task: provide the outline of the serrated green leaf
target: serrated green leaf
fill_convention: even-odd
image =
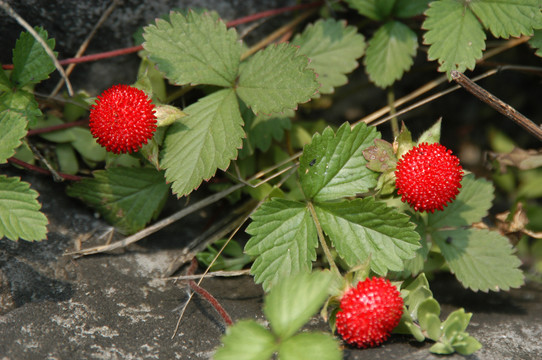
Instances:
[[[37,42],[31,34],[27,32],[23,32],[17,41],[13,53],[13,57],[14,69],[12,73],[11,79],[14,85],[20,88],[28,84],[35,84],[48,78],[50,73],[54,71],[55,67],[53,61],[47,54],[42,45]],[[45,40],[50,49],[55,49],[55,39],[47,39],[48,35],[47,31],[40,27],[34,28],[42,39]]]
[[[369,42],[364,60],[367,72],[371,80],[379,87],[384,88],[391,85],[403,76],[404,72],[408,70],[412,66],[418,45],[416,34],[404,24],[398,21],[389,21],[378,29]]]
[[[333,278],[331,272],[315,272],[313,273],[299,273],[284,279],[274,286],[268,295],[266,296],[263,310],[270,323],[271,328],[275,335],[282,339],[285,339],[291,336],[296,332],[321,308],[329,294],[329,288]]]
[[[0,164],[7,162],[7,159],[13,155],[21,143],[21,139],[27,134],[26,127],[27,123],[26,119],[20,114],[11,110],[4,110],[0,112]]]
[[[0,91],[11,91],[12,86],[13,86],[9,80],[7,75],[5,71],[0,67]]]
[[[446,227],[453,227],[466,226],[481,221],[487,214],[492,205],[493,195],[494,189],[492,183],[484,179],[475,179],[473,175],[466,175],[461,182],[462,188],[454,201],[449,204],[443,211],[439,211],[428,215],[428,227],[435,229]]]
[[[539,29],[534,31],[534,33],[533,37],[529,40],[529,44],[534,48],[536,49],[535,54],[540,57],[542,57],[542,29]]]
[[[156,63],[160,71],[164,73],[168,79],[178,85],[189,84],[205,84],[229,87],[233,86],[238,73],[241,51],[241,44],[238,39],[235,29],[227,29],[223,22],[206,13],[200,14],[190,11],[185,16],[177,12],[170,13],[169,21],[161,19],[156,20],[156,24],[145,27],[143,35],[146,41],[143,45],[148,52],[150,59]]]
[[[287,339],[279,344],[279,360],[311,360],[315,359],[322,360],[339,360],[343,358],[338,342],[329,334],[323,333],[303,333]]]
[[[252,222],[245,231],[252,236],[245,246],[245,252],[250,255],[258,256],[251,269],[251,273],[255,276],[256,283],[263,283],[264,290],[268,290],[281,280],[297,273],[310,272],[313,262],[316,258],[315,248],[318,246],[316,228],[309,211],[304,203],[275,198],[265,203],[252,215]]]
[[[346,0],[346,1],[350,7],[358,11],[362,15],[364,15],[374,20],[385,20],[390,14],[394,4],[396,0]]]
[[[172,183],[172,190],[180,197],[188,194],[200,185],[203,180],[207,180],[214,175],[217,169],[226,170],[231,160],[237,156],[237,149],[241,147],[244,132],[242,128],[243,123],[235,95],[232,89],[223,89],[201,99],[183,110],[189,115],[182,118],[170,126],[166,134],[162,151],[161,167],[166,170],[166,179]]]
[[[414,232],[415,225],[409,222],[409,217],[397,211],[393,208],[388,208],[384,203],[376,202],[371,196],[367,198],[341,202],[315,204],[316,213],[323,229],[329,237],[340,256],[352,267],[364,262],[370,255],[371,259],[371,270],[380,275],[385,275],[389,271],[401,271],[403,267],[403,261],[414,257],[416,251],[420,246],[418,233]]]
[[[405,18],[412,17],[418,15],[422,13],[427,9],[428,5],[432,0],[397,0],[395,4],[394,11],[394,15],[401,18]]]
[[[272,354],[276,351],[277,346],[276,341],[272,333],[254,321],[252,320],[242,320],[227,329],[225,334],[222,338],[223,346],[219,347],[213,357],[214,360],[263,360],[270,359]]]
[[[122,168],[118,167],[93,172],[93,178],[87,179],[71,184],[67,189],[67,195],[78,198],[99,211],[104,217],[108,221],[124,233],[134,233],[143,228],[149,222],[159,214],[167,198],[169,187],[165,182],[163,174],[154,169],[148,168]]]
[[[245,123],[244,129],[246,133],[246,137],[243,141],[243,146],[239,153],[239,158],[245,158],[253,154],[256,148],[264,152],[268,150],[273,140],[281,141],[284,135],[284,131],[291,128],[291,122],[290,118],[294,115],[294,111],[287,111],[282,114],[267,115],[263,114],[256,115],[248,108],[243,104],[241,104],[241,111],[243,119]]]
[[[308,102],[316,92],[319,86],[314,71],[309,68],[309,61],[307,57],[299,52],[297,47],[284,43],[270,46],[263,50],[259,51],[241,64],[238,84],[236,91],[239,97],[257,114],[262,113],[266,114],[279,113],[288,109],[295,109],[299,103]]]
[[[365,192],[376,185],[378,174],[366,167],[367,161],[363,155],[363,151],[372,145],[375,139],[381,137],[374,127],[367,127],[363,122],[352,129],[348,123],[344,123],[335,134],[331,128],[326,128],[321,135],[316,133],[313,137],[312,143],[306,146],[300,159],[299,174],[302,188],[307,198],[319,201],[332,200]]]
[[[496,232],[478,229],[458,229],[433,232],[433,239],[439,247],[451,270],[464,287],[469,288],[475,291],[480,290],[486,292],[490,290],[494,291],[507,290],[521,286],[524,281],[524,275],[519,268],[521,261],[513,254],[514,250],[507,238]]]
[[[33,95],[23,90],[12,92],[6,92],[0,96],[0,111],[7,110],[11,110],[20,114],[25,117],[29,124],[29,126],[33,126],[37,120],[42,114],[35,99]]]
[[[485,48],[485,42],[486,36],[481,25],[473,13],[459,1],[450,0],[431,1],[429,9],[425,12],[426,18],[422,26],[424,29],[428,30],[424,35],[424,43],[430,45],[428,56],[428,60],[438,60],[440,72],[449,72],[454,69],[463,72],[467,69],[474,69],[476,60],[482,57],[482,52]]]
[[[338,21],[330,18],[326,20],[320,20],[313,24],[308,25],[302,34],[296,36],[292,42],[293,45],[299,46],[299,52],[310,58],[310,62],[309,67],[313,69],[318,75],[317,79],[320,83],[319,94],[327,94],[335,92],[333,88],[346,84],[348,80],[345,74],[349,73],[359,66],[357,60],[363,55],[365,47],[364,37],[358,33],[356,28],[352,26],[346,26],[346,22],[342,21]]]
[[[34,190],[30,188],[30,184],[13,177],[9,178],[4,175],[0,175],[0,238],[6,237],[11,240],[16,241],[20,238],[29,241],[38,241],[46,239],[48,221],[44,214],[40,212],[41,204],[37,201],[38,193]]]
[[[529,36],[533,34],[533,28],[538,28],[542,27],[542,17],[540,0],[516,0],[512,1],[492,0],[468,1],[468,7],[473,11],[476,16],[491,32],[495,37],[499,37],[507,39],[511,36],[516,37],[523,35]]]

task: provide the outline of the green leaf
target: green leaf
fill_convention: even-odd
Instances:
[[[183,110],[189,115],[182,118],[169,127],[166,135],[162,152],[161,167],[166,169],[166,179],[172,183],[172,190],[180,197],[188,194],[200,185],[202,180],[206,180],[213,176],[218,168],[225,170],[229,165],[230,161],[237,156],[237,149],[241,147],[244,132],[242,128],[243,123],[239,109],[239,105],[232,89],[223,89],[201,99]]]
[[[64,173],[69,174],[75,174],[79,171],[79,166],[77,158],[75,152],[73,148],[70,144],[57,144],[55,147],[55,152],[58,162],[59,170]]]
[[[309,68],[309,62],[307,57],[299,52],[298,48],[286,43],[272,45],[263,50],[259,51],[241,64],[238,84],[236,91],[239,97],[257,114],[262,113],[266,114],[279,113],[287,109],[295,109],[299,103],[308,102],[316,92],[319,86],[314,71]]]
[[[529,43],[532,47],[536,49],[536,50],[535,54],[540,57],[542,57],[542,29],[539,29],[534,31],[534,35],[533,36],[529,41]]]
[[[365,192],[376,185],[378,173],[372,171],[366,167],[367,161],[363,155],[363,151],[372,145],[375,139],[381,137],[374,127],[367,127],[363,122],[352,129],[348,123],[344,123],[335,134],[331,128],[326,128],[321,135],[315,133],[311,144],[306,146],[300,159],[299,174],[302,188],[307,198],[322,201],[336,199]]]
[[[467,69],[474,69],[476,60],[482,57],[482,52],[485,48],[485,42],[486,36],[481,25],[473,13],[459,1],[451,0],[432,1],[429,8],[425,13],[426,19],[421,27],[428,30],[424,35],[424,43],[430,45],[428,56],[428,60],[437,60],[440,65],[439,71],[444,72],[449,72],[455,69],[462,73]]]
[[[401,18],[407,18],[412,17],[418,15],[422,13],[427,9],[428,5],[432,0],[396,0],[394,11],[394,15]]]
[[[23,32],[17,41],[13,53],[13,57],[14,69],[12,73],[11,79],[14,85],[20,88],[28,84],[35,84],[48,78],[50,73],[56,69],[53,62],[44,49],[34,38],[29,32]],[[55,39],[47,39],[48,35],[47,31],[40,27],[34,28],[42,39],[45,40],[50,49],[55,49]]]
[[[7,75],[5,71],[0,67],[0,91],[11,91],[12,86],[13,86],[9,80]]]
[[[445,355],[454,353],[454,349],[451,345],[447,343],[438,342],[434,344],[433,344],[429,350],[430,350],[430,352],[442,355]]]
[[[13,177],[9,178],[4,175],[0,175],[0,238],[6,237],[11,240],[16,241],[20,238],[29,241],[38,241],[46,239],[48,221],[44,214],[40,212],[41,204],[37,201],[38,193],[34,190],[30,188],[30,184]]]
[[[238,40],[236,31],[232,29],[228,30],[223,22],[206,13],[201,14],[191,11],[185,16],[175,11],[169,15],[170,22],[158,18],[155,25],[150,25],[145,28],[143,35],[145,39],[144,48],[150,53],[149,58],[156,63],[160,71],[164,72],[167,78],[178,85],[189,84],[205,84],[229,87],[233,86],[238,73],[241,51],[241,44]]]
[[[29,124],[29,126],[33,126],[38,119],[42,114],[34,97],[31,93],[23,90],[12,92],[6,92],[0,96],[0,111],[7,110],[11,110],[20,114],[25,117]]]
[[[384,140],[380,139],[375,139],[374,142],[375,145],[369,147],[363,151],[363,154],[368,163],[365,165],[370,169],[377,172],[383,172],[395,169],[397,161],[392,144]]]
[[[475,291],[480,290],[485,292],[489,290],[496,291],[519,287],[524,283],[524,275],[519,268],[521,261],[513,254],[514,250],[507,238],[496,232],[477,229],[458,229],[433,232],[433,239],[439,247],[451,270],[463,285]]]
[[[165,182],[162,173],[150,168],[124,168],[118,167],[93,172],[94,178],[84,179],[67,187],[67,195],[78,198],[99,211],[104,217],[108,221],[124,233],[134,233],[144,228],[147,223],[158,216],[167,198],[169,187]]]
[[[466,356],[470,355],[482,348],[482,345],[478,340],[471,336],[468,336],[463,339],[462,344],[454,344],[454,350],[461,355]]]
[[[100,162],[105,160],[107,152],[105,148],[98,144],[88,129],[83,128],[79,127],[72,127],[70,132],[75,136],[75,140],[71,143],[74,148],[79,152],[84,159],[89,160],[93,162]]]
[[[316,272],[312,273],[300,273],[286,278],[274,286],[265,299],[264,312],[274,333],[281,339],[285,339],[291,336],[301,328],[322,306],[329,295],[329,289],[333,278],[331,272]]]
[[[409,217],[397,211],[393,208],[389,208],[383,203],[377,202],[371,197],[349,201],[328,203],[319,203],[315,204],[316,213],[323,229],[329,237],[339,254],[349,266],[353,267],[363,262],[370,256],[371,260],[371,270],[380,275],[385,275],[389,271],[403,271],[403,261],[414,257],[416,251],[420,246],[418,233],[414,231],[415,225],[409,222]]]
[[[318,75],[317,79],[321,85],[318,93],[325,94],[334,93],[334,88],[346,84],[348,80],[345,74],[349,73],[359,66],[357,60],[363,55],[365,47],[364,37],[358,33],[356,28],[352,26],[346,26],[346,22],[342,21],[338,21],[330,18],[326,20],[320,20],[313,24],[308,25],[302,34],[296,36],[292,42],[293,45],[299,46],[299,52],[309,57],[310,61],[309,67],[313,69]]]
[[[239,153],[239,158],[245,158],[253,154],[256,149],[258,149],[264,152],[268,150],[273,140],[281,141],[284,135],[284,131],[291,128],[291,122],[290,117],[294,115],[294,111],[288,111],[282,114],[266,115],[262,114],[256,115],[248,108],[242,104],[241,111],[245,124],[244,129],[246,133],[246,137],[243,141],[243,146]]]
[[[305,204],[293,201],[275,198],[265,203],[252,215],[252,222],[245,231],[252,236],[245,246],[245,252],[250,255],[258,256],[251,269],[251,273],[255,276],[256,283],[263,283],[263,287],[267,291],[273,286],[280,283],[279,281],[297,273],[310,272],[313,262],[316,258],[315,248],[318,246],[316,228],[309,211]]]
[[[453,227],[466,226],[481,221],[487,214],[492,205],[493,195],[494,189],[492,183],[484,179],[475,179],[473,175],[466,175],[461,182],[462,188],[454,201],[447,206],[443,211],[439,211],[428,215],[428,227],[435,229],[446,227]]]
[[[341,360],[343,357],[338,343],[330,334],[322,333],[303,333],[287,339],[279,344],[279,360],[311,360],[315,359],[322,360]]]
[[[499,37],[507,39],[511,36],[518,37],[522,35],[531,36],[533,33],[533,28],[542,28],[542,17],[540,0],[517,0],[513,1],[491,0],[480,0],[478,1],[471,1],[467,3],[469,7],[486,28],[488,28],[495,37]]]
[[[0,164],[7,162],[7,159],[14,155],[16,150],[21,143],[21,139],[27,134],[26,128],[27,122],[25,118],[18,113],[11,110],[4,110],[0,112]]]
[[[378,29],[369,42],[366,55],[364,59],[366,70],[371,80],[378,86],[382,88],[389,86],[402,77],[405,71],[409,70],[413,63],[413,57],[415,56],[418,44],[416,35],[412,30],[402,23],[397,21],[389,21]]]
[[[364,15],[374,20],[385,20],[391,13],[394,4],[396,0],[346,0],[346,1],[350,7],[358,11],[362,15]]]
[[[429,313],[424,315],[420,317],[420,326],[426,331],[429,338],[437,342],[442,335],[441,324],[439,317],[433,313]]]
[[[276,351],[276,341],[272,333],[254,321],[252,320],[243,320],[226,329],[226,333],[222,338],[223,346],[219,347],[213,357],[214,360],[263,360],[270,359],[272,354]]]
[[[436,143],[440,142],[441,128],[442,117],[433,125],[429,129],[425,130],[419,138],[417,142],[418,145],[422,143],[430,143],[428,144]]]

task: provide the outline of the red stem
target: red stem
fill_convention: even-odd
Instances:
[[[88,125],[88,120],[81,120],[79,121],[71,122],[57,125],[40,128],[35,129],[27,131],[27,136],[30,136],[38,134],[51,132],[77,126],[84,126]]]
[[[226,23],[226,27],[234,27],[238,25],[254,21],[262,18],[274,16],[287,12],[311,8],[318,7],[324,4],[324,1],[318,1],[310,3],[269,10],[230,21]],[[144,49],[142,45],[134,46],[101,53],[88,55],[75,58],[70,58],[58,61],[62,65],[72,64],[95,61],[99,60],[137,52]],[[5,64],[1,67],[6,70],[10,70],[13,69],[13,64]]]
[[[229,326],[233,324],[233,322],[231,318],[224,308],[220,304],[210,293],[203,288],[198,285],[193,280],[189,280],[189,284],[192,289],[210,303],[221,316],[226,324]],[[197,259],[194,257],[186,273],[188,275],[193,275],[198,266]]]
[[[48,170],[25,162],[13,157],[7,159],[8,161],[9,162],[20,166],[33,171],[44,174],[49,175],[52,173]],[[64,179],[74,181],[80,181],[83,177],[58,172],[56,173]]]

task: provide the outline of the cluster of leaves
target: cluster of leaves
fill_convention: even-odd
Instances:
[[[482,345],[465,331],[472,317],[472,313],[465,313],[464,309],[459,309],[449,314],[446,320],[442,322],[440,320],[440,304],[434,299],[425,275],[423,274],[410,281],[406,281],[402,284],[401,291],[405,304],[405,310],[400,323],[394,331],[395,333],[412,334],[416,340],[421,342],[428,338],[435,342],[430,349],[431,352],[439,354],[450,354],[456,352],[462,355],[469,355],[480,349]]]

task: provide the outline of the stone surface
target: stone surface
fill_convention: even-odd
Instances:
[[[50,220],[48,240],[37,243],[0,241],[0,354],[6,359],[210,359],[226,327],[219,316],[205,301],[196,296],[188,307],[177,335],[172,339],[180,309],[188,294],[185,286],[161,279],[162,275],[187,242],[202,232],[209,220],[208,209],[187,218],[121,251],[81,258],[64,256],[65,250],[72,250],[91,234],[99,235],[110,227],[77,201],[62,194],[63,186],[46,177],[8,171],[4,165],[0,171],[11,176],[20,176],[39,192],[44,211]],[[483,360],[504,359],[542,359],[542,286],[532,283],[508,293],[476,293],[463,289],[452,276],[439,276],[431,283],[434,294],[442,305],[444,315],[462,306],[474,314],[468,331],[484,345],[480,351],[466,358]],[[250,318],[265,323],[262,311],[263,291],[248,275],[236,278],[208,279],[201,284],[218,299],[234,320]],[[352,360],[379,359],[442,359],[429,353],[430,342],[419,344],[410,337],[395,335],[379,348],[360,350],[346,347],[343,358]],[[327,325],[315,318],[306,328],[327,331]],[[83,247],[87,247],[97,239],[83,242]],[[464,359],[459,354],[445,359]]]

